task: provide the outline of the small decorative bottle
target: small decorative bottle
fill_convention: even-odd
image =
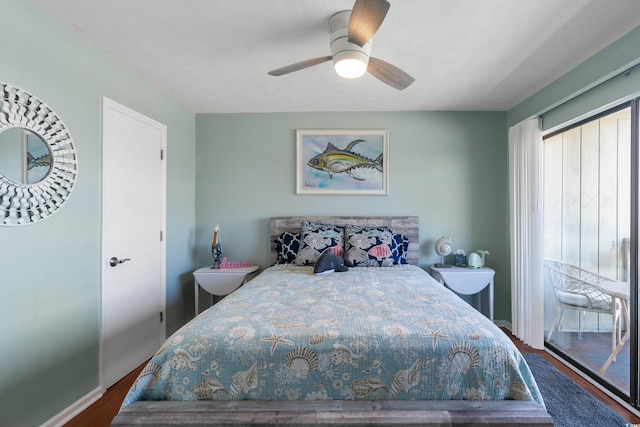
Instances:
[[[217,224],[214,229],[214,235],[212,244],[213,266],[212,268],[220,268],[220,264],[222,260],[222,256],[223,252],[220,244],[218,241],[219,227]]]

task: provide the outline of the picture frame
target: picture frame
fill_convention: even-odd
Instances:
[[[297,147],[296,166],[296,194],[317,195],[389,195],[389,169],[388,156],[389,134],[388,130],[328,130],[298,129],[296,133]]]

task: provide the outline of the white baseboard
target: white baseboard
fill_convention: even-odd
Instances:
[[[53,417],[42,424],[41,427],[60,427],[62,426],[102,397],[103,395],[99,387],[93,390]]]

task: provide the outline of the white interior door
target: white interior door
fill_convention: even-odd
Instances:
[[[163,159],[166,145],[166,126],[148,118],[108,99],[103,97],[103,145],[102,292],[101,386],[105,390],[141,364],[155,353],[165,338],[164,315],[165,297],[165,245],[162,237],[165,224],[166,163]]]

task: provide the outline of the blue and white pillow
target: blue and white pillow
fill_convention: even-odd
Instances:
[[[287,264],[294,263],[300,246],[300,233],[283,232],[282,234],[275,239],[275,247],[277,256],[276,261],[277,264]]]
[[[392,243],[391,248],[392,252],[392,256],[394,259],[394,264],[408,264],[407,257],[408,253],[409,239],[401,234],[394,234]]]
[[[389,266],[396,264],[393,255],[392,247],[393,241],[393,231],[388,227],[367,227],[351,225],[347,225],[345,228],[346,255],[344,256],[355,266],[366,266],[370,267]]]
[[[329,250],[336,255],[342,257],[344,252],[344,227],[328,224],[318,224],[307,220],[303,220],[300,241],[300,247],[296,257],[295,264],[300,265],[314,265],[320,256],[324,251]]]

